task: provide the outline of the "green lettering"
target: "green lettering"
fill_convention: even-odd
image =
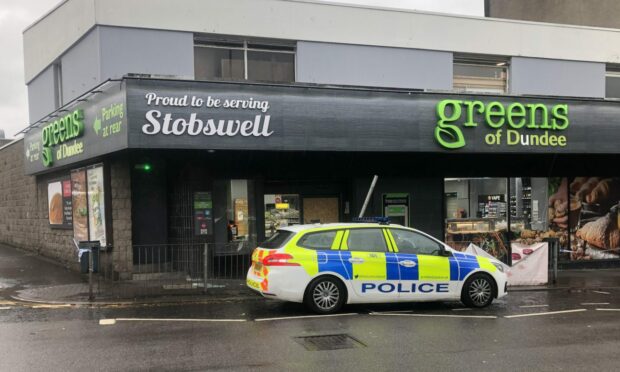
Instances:
[[[517,129],[522,128],[525,124],[525,119],[526,113],[525,106],[520,103],[514,103],[508,106],[508,111],[507,120],[509,125],[513,128]],[[515,121],[514,119],[518,118],[521,120]]]
[[[554,130],[562,130],[566,129],[569,125],[568,112],[568,105],[564,104],[560,104],[553,107],[552,112],[552,126]]]
[[[485,111],[485,115],[486,123],[493,128],[501,128],[505,121],[505,108],[501,103],[497,102],[492,102],[487,105],[487,107]],[[495,117],[500,118],[496,121],[493,121],[494,116]]]
[[[530,121],[527,125],[528,128],[533,129],[539,128],[544,129],[551,129],[548,122],[548,110],[546,106],[542,104],[528,104],[526,105],[529,110],[530,115],[529,116]],[[537,115],[538,111],[542,120],[540,127],[537,122]]]
[[[485,107],[484,103],[480,101],[465,101],[462,103],[466,106],[467,110],[467,120],[463,125],[467,127],[475,127],[479,124],[473,120],[474,113],[474,109],[478,106],[477,112],[482,114],[483,112],[484,114]]]
[[[513,130],[507,130],[507,144],[510,145],[515,145],[519,143],[519,134],[517,131]]]
[[[566,137],[562,135],[558,136],[558,145],[562,147],[565,147],[566,145]]]
[[[460,148],[465,146],[465,140],[462,131],[458,126],[449,124],[447,123],[452,123],[458,120],[461,115],[461,105],[462,101],[458,100],[444,100],[439,102],[436,109],[438,120],[437,125],[434,132],[436,140],[444,147],[450,149]],[[447,116],[447,111],[451,109],[452,115]]]

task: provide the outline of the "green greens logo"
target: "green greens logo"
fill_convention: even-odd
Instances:
[[[466,146],[463,128],[473,128],[479,126],[479,121],[483,121],[490,129],[496,129],[495,133],[490,133],[485,136],[485,142],[489,145],[496,145],[505,144],[511,146],[515,145],[530,146],[566,146],[566,136],[550,134],[549,131],[562,131],[569,127],[568,110],[568,105],[564,104],[553,105],[550,109],[545,105],[537,103],[530,104],[512,103],[507,105],[494,101],[485,104],[481,101],[470,101],[447,99],[439,102],[436,107],[438,121],[434,131],[435,138],[440,145],[448,149],[457,149]],[[518,131],[524,128],[541,132],[543,134],[523,134]],[[502,140],[502,127],[506,127],[506,134],[505,141]]]
[[[59,159],[75,155],[83,152],[83,144],[75,142],[71,145],[66,145],[65,142],[82,136],[84,132],[84,119],[83,110],[78,109],[63,117],[58,119],[44,127],[42,131],[42,161],[45,166],[49,167],[53,165],[54,157],[54,152],[52,148],[58,145],[62,145],[56,152],[56,158]]]

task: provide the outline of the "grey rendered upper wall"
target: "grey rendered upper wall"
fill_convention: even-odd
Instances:
[[[99,39],[100,35],[99,28],[94,28],[83,38],[65,53],[61,58],[62,84],[62,103],[65,104],[76,98],[100,83],[102,79],[100,72],[100,44]]]
[[[301,41],[297,43],[296,68],[296,81],[308,83],[382,87],[448,90],[452,89],[452,53],[412,49],[311,42]]]
[[[556,60],[518,57],[512,57],[510,72],[510,94],[526,94],[600,98],[605,98],[605,63]]]
[[[29,123],[34,123],[56,109],[55,104],[54,71],[53,73],[54,67],[50,66],[29,83],[27,87],[28,93],[29,119]]]
[[[175,76],[181,78],[193,79],[194,73],[193,50],[193,34],[182,32],[99,26],[91,30],[65,53],[60,58],[62,74],[62,103],[66,104],[106,80],[120,78],[129,73],[137,73]],[[30,123],[35,122],[55,110],[53,68],[51,64],[47,69],[28,84]]]
[[[194,79],[193,40],[193,34],[189,32],[183,32],[116,27],[104,27],[99,27],[100,31],[101,61],[101,75],[103,80],[110,78],[120,78],[128,73],[135,73],[165,75],[188,79]]]

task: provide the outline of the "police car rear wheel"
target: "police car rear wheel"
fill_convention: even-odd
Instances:
[[[467,280],[463,288],[462,297],[462,301],[466,306],[479,308],[489,306],[493,299],[493,284],[490,278],[485,275],[474,275]]]
[[[328,277],[316,278],[311,284],[310,284],[306,293],[305,302],[308,307],[314,312],[322,314],[328,314],[337,312],[342,306],[345,300],[345,291],[344,287],[340,281],[334,278]]]

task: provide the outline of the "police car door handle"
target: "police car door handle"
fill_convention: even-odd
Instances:
[[[402,260],[404,261],[399,261],[399,265],[406,267],[415,267],[416,265],[415,261],[409,260]]]
[[[363,263],[365,259],[361,258],[352,257],[347,260],[351,263]]]

